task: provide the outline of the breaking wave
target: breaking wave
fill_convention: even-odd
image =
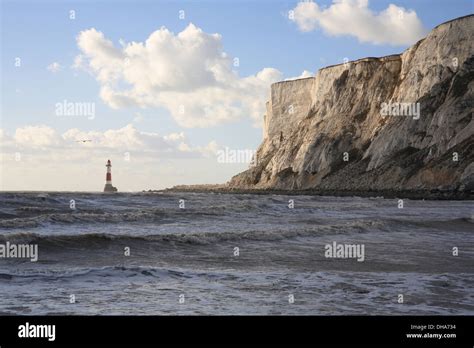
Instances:
[[[65,269],[46,269],[36,270],[32,269],[22,270],[0,271],[0,280],[11,280],[18,278],[27,280],[30,278],[40,278],[43,280],[51,279],[68,278],[85,277],[97,275],[101,277],[134,277],[137,275],[148,277],[163,278],[167,277],[178,278],[189,278],[191,276],[182,271],[148,266],[105,266],[101,267],[96,267]]]
[[[308,237],[312,235],[320,235],[326,233],[334,234],[352,232],[363,232],[371,230],[375,228],[383,228],[384,224],[383,221],[354,221],[350,223],[344,223],[333,225],[317,225],[312,227],[289,229],[254,230],[250,231],[214,232],[165,233],[161,234],[126,235],[106,233],[59,234],[49,234],[27,233],[23,232],[0,235],[0,240],[9,241],[12,243],[25,243],[58,246],[64,246],[69,245],[79,247],[92,244],[96,245],[102,243],[144,242],[167,243],[181,243],[202,245],[228,241],[244,240],[269,241],[300,237]]]

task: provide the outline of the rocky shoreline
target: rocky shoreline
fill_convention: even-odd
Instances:
[[[387,199],[402,199],[425,200],[474,200],[474,191],[430,190],[376,190],[372,191],[352,190],[320,190],[316,189],[296,190],[260,189],[246,189],[232,188],[225,185],[183,185],[161,190],[149,190],[143,192],[160,192],[167,193],[171,192],[196,193],[240,194],[271,195],[294,195],[327,196],[346,197],[350,196],[363,197],[379,197]]]

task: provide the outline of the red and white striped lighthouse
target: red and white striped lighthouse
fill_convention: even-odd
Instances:
[[[106,183],[104,188],[104,192],[117,192],[117,188],[112,186],[112,182],[111,169],[112,165],[110,160],[108,160],[106,166],[107,170],[106,175]]]

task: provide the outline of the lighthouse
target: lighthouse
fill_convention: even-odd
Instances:
[[[108,160],[106,166],[107,170],[106,175],[106,183],[104,188],[104,192],[117,192],[117,188],[113,186],[112,185],[111,166],[112,168],[111,162],[112,161]]]

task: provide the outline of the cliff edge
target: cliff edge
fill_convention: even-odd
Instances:
[[[367,58],[321,69],[314,77],[273,83],[264,119],[264,139],[257,152],[254,166],[232,178],[228,184],[230,189],[255,189],[304,190],[308,189],[361,191],[394,190],[447,190],[470,191],[474,189],[474,66],[474,14],[447,22],[434,28],[428,36],[400,54],[381,58]]]

